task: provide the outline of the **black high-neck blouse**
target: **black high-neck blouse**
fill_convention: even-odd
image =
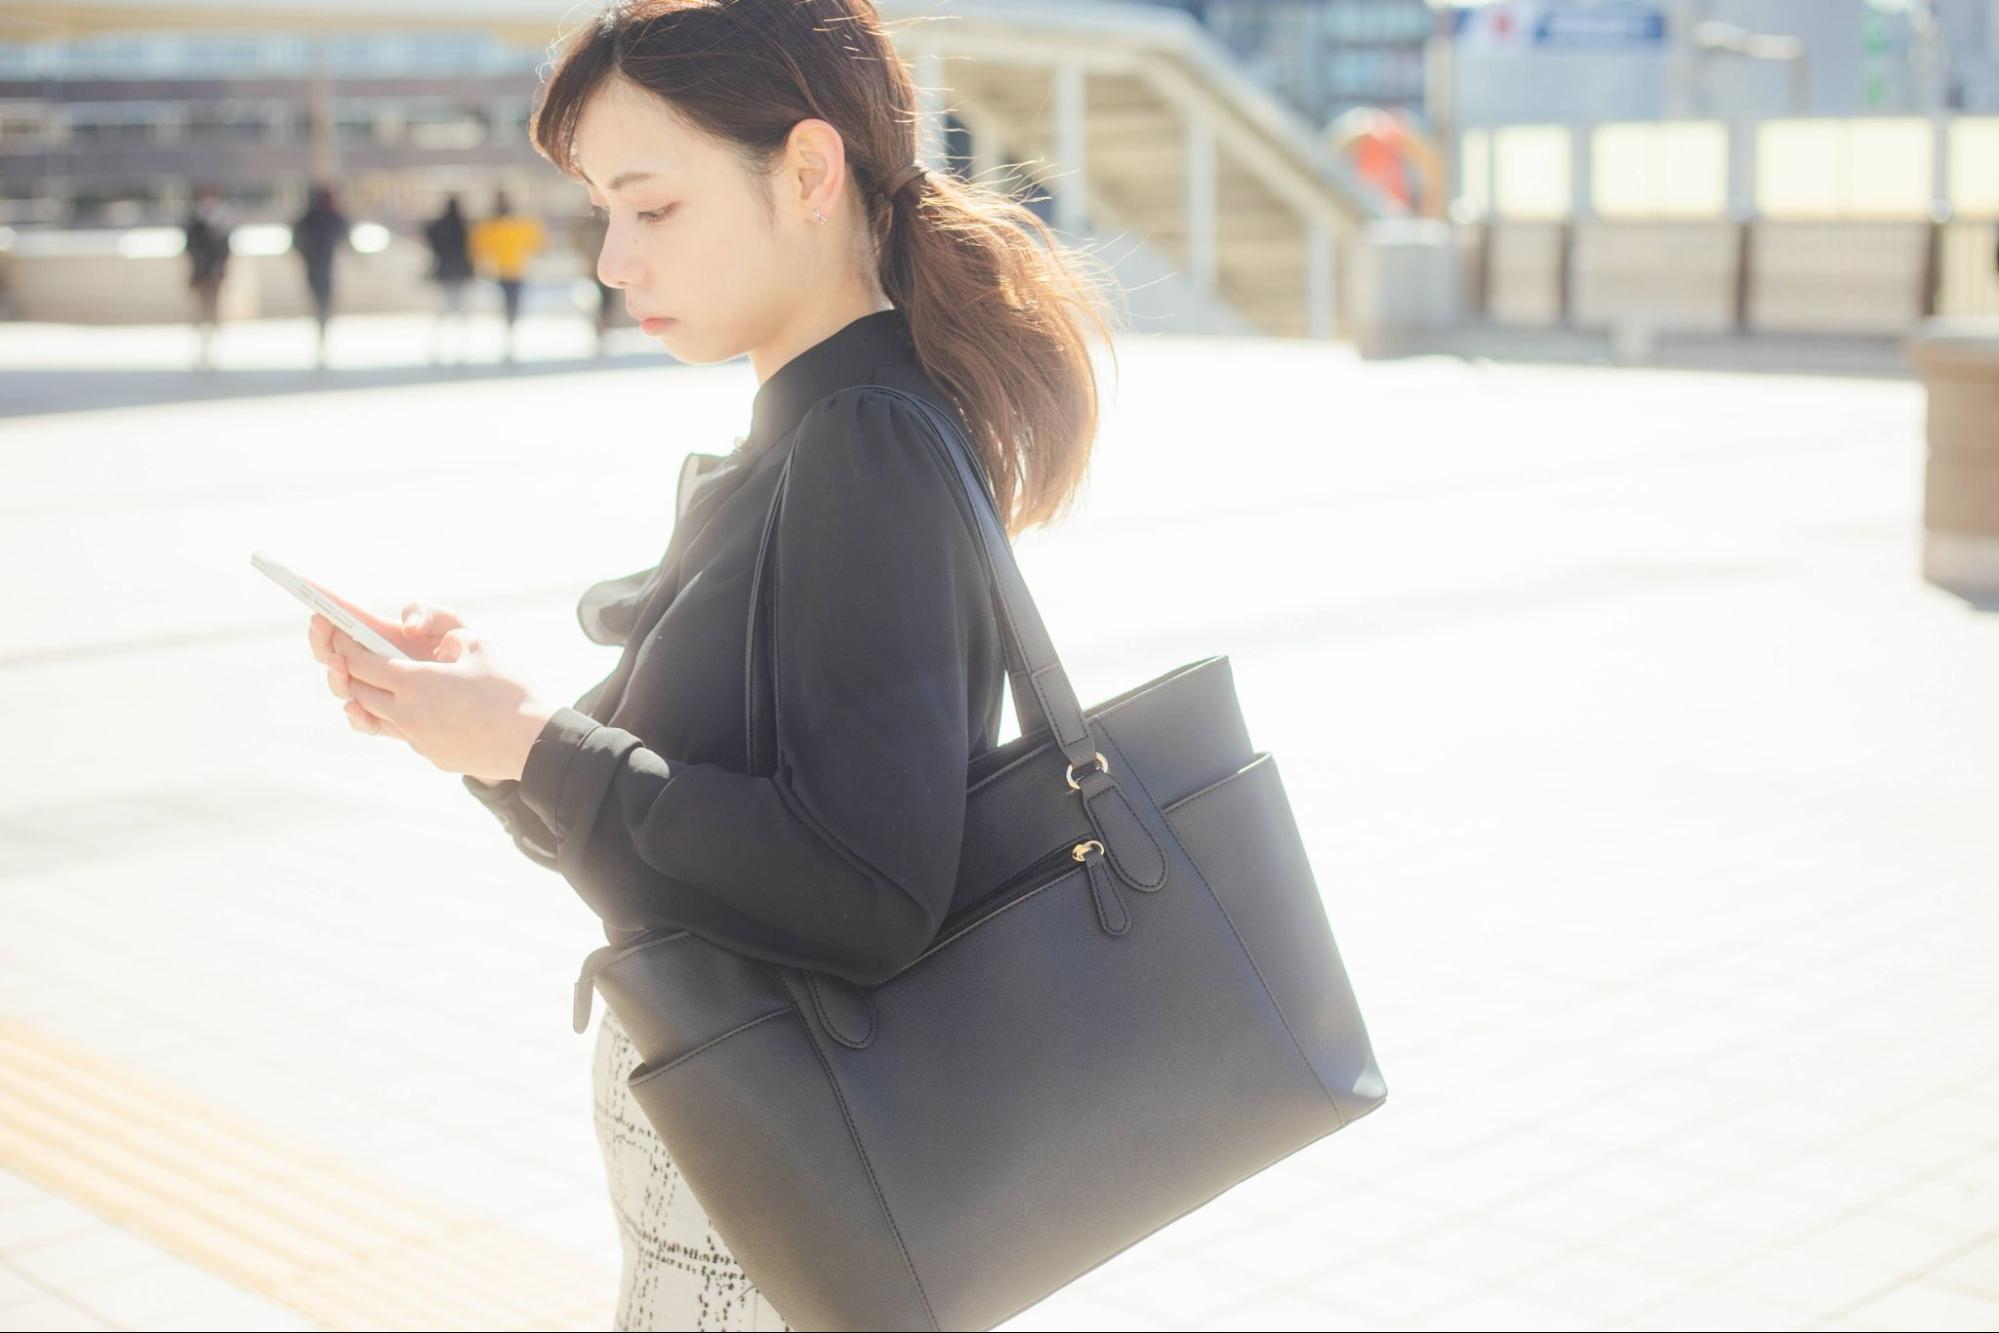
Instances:
[[[1005,677],[998,629],[974,534],[956,501],[948,463],[918,410],[876,386],[897,388],[954,412],[916,359],[904,313],[893,308],[860,317],[782,365],[756,391],[750,432],[729,455],[690,454],[681,470],[672,540],[658,566],[594,585],[578,603],[578,621],[591,640],[625,648],[611,676],[551,718],[532,746],[519,782],[462,782],[499,817],[525,855],[562,873],[617,944],[658,928],[682,928],[743,954],[870,983],[886,977],[928,947],[953,895],[959,863],[970,759],[997,744]],[[785,458],[791,469],[769,566],[777,763],[773,774],[752,774],[744,719],[750,576]]]

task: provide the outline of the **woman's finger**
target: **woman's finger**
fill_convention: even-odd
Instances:
[[[318,612],[312,612],[308,622],[308,643],[315,661],[325,665],[330,651],[331,622]]]
[[[349,701],[345,706],[345,712],[351,726],[358,730],[392,739],[408,742],[407,736],[391,722],[371,713],[358,701]]]
[[[376,615],[338,595],[330,589],[311,580],[305,580],[338,605],[346,609],[392,643],[407,652],[408,648],[402,625]]]
[[[342,633],[337,635],[336,644],[345,662],[349,680],[359,679],[392,692],[403,685],[414,660],[386,658],[364,647]]]
[[[464,622],[458,614],[446,608],[438,607],[419,600],[410,602],[405,606],[403,614],[404,626],[409,629],[413,624],[417,631],[434,638],[440,637],[450,629],[463,626]]]
[[[389,691],[367,683],[349,675],[347,682],[352,698],[364,706],[370,713],[383,720],[394,722],[398,714],[398,697]]]
[[[347,672],[344,658],[338,652],[330,653],[327,663],[327,680],[329,691],[337,698],[344,700],[351,699],[350,678]]]

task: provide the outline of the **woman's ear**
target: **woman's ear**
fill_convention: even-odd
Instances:
[[[793,127],[788,142],[783,178],[786,187],[781,193],[781,199],[793,200],[801,218],[809,220],[814,207],[829,218],[836,217],[848,180],[844,154],[844,142],[837,129],[823,119],[807,118]]]

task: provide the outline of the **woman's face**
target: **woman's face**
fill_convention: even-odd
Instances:
[[[657,98],[614,75],[586,104],[575,133],[575,160],[589,187],[589,200],[609,221],[597,267],[602,282],[623,291],[627,308],[637,319],[664,318],[673,322],[644,326],[680,361],[703,364],[725,361],[768,343],[811,290],[827,282],[826,255],[834,226],[810,222],[812,203],[783,185],[796,174],[789,167],[774,178],[775,216],[769,216],[739,158],[717,141],[686,124]]]

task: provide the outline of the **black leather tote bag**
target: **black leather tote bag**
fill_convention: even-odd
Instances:
[[[956,420],[904,393],[931,420],[967,520],[976,525],[1002,631],[1021,736],[972,760],[961,871],[949,916],[928,951],[877,986],[766,964],[676,930],[591,953],[576,984],[575,1028],[586,1030],[593,986],[617,1014],[643,1059],[628,1083],[729,1250],[785,1318],[799,1329],[990,1329],[1248,1177],[1379,1107],[1386,1093],[1272,754],[1251,747],[1225,655],[1199,660],[1082,710],[1021,576],[985,474]],[[769,621],[755,617],[745,718],[760,765],[772,749],[763,692]],[[761,607],[789,462],[767,523],[752,605]]]

